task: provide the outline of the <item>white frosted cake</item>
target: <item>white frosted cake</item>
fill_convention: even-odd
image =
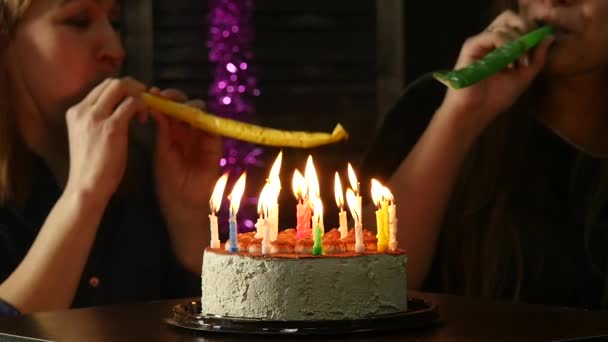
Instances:
[[[353,229],[343,240],[335,229],[323,235],[324,256],[312,256],[312,238],[295,239],[295,230],[289,229],[279,233],[277,240],[272,243],[272,254],[262,255],[261,250],[261,239],[255,239],[253,233],[238,234],[240,252],[231,253],[224,248],[218,249],[207,248],[204,253],[202,275],[202,314],[210,315],[275,320],[334,320],[355,319],[407,311],[406,274],[406,253],[401,250],[380,253],[376,251],[376,237],[368,231],[364,232],[366,253],[355,253]]]

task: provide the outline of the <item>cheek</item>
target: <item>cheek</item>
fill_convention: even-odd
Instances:
[[[92,68],[87,67],[90,63],[87,51],[65,37],[51,36],[33,38],[28,44],[24,44],[26,48],[19,63],[21,64],[23,77],[31,96],[44,113],[48,114],[63,110],[63,106],[67,100],[80,93],[82,88],[89,84],[91,78],[95,76]]]

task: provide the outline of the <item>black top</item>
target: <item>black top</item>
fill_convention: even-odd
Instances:
[[[519,298],[524,302],[598,309],[608,306],[608,190],[608,159],[590,156],[571,145],[551,130],[531,117],[526,117],[527,132],[515,132],[508,139],[519,142],[518,160],[524,161],[511,171],[501,172],[514,180],[509,187],[508,216],[505,220],[519,227],[524,267],[523,282]],[[388,179],[420,137],[430,119],[440,94],[435,86],[435,93],[420,91],[402,98],[387,114],[377,133],[377,140],[373,142],[360,168],[365,178],[374,177]],[[462,276],[462,260],[448,260],[446,251],[458,250],[462,253],[474,254],[474,262],[485,263],[479,250],[484,248],[483,241],[475,247],[470,242],[469,230],[451,226],[447,222],[442,226],[433,263],[422,290],[465,294]],[[497,201],[493,198],[467,221],[483,226],[488,220]],[[510,266],[499,270],[497,276],[506,284],[512,284],[516,271]],[[514,288],[508,287],[498,289],[494,296],[505,299],[511,298]],[[443,269],[448,269],[456,279],[450,279],[450,286],[446,287]],[[466,180],[467,169],[460,176]],[[449,206],[456,205],[457,195]],[[471,185],[478,179],[469,179]],[[479,234],[487,233],[482,227]],[[461,181],[456,189],[463,186]]]
[[[187,297],[200,295],[200,277],[185,271],[178,262],[170,246],[170,239],[157,203],[150,175],[139,175],[144,178],[140,191],[131,192],[125,196],[112,198],[104,214],[92,249],[81,278],[72,306],[79,307],[117,303],[135,302],[169,298]],[[15,269],[22,260],[33,243],[42,225],[61,193],[50,171],[42,160],[35,158],[33,165],[33,182],[32,191],[24,208],[20,210],[11,204],[0,209],[0,282],[4,281]],[[0,299],[0,315],[15,314],[14,310]]]

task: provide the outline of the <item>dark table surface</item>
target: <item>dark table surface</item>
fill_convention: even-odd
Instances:
[[[300,337],[295,340],[332,340],[399,341],[410,340],[417,341],[450,340],[515,341],[534,340],[539,341],[580,339],[606,335],[602,340],[608,340],[608,311],[595,311],[503,302],[479,298],[471,298],[428,293],[412,292],[411,297],[420,298],[438,305],[441,323],[432,327],[414,330],[404,330],[387,333],[343,336]],[[40,313],[13,318],[0,318],[0,341],[19,341],[12,335],[57,341],[216,341],[261,340],[262,336],[254,336],[193,331],[169,325],[163,322],[175,305],[187,303],[195,299],[188,299],[108,306]],[[270,338],[264,335],[264,340],[283,340],[280,336]]]

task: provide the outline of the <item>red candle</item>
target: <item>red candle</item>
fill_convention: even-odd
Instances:
[[[293,176],[292,185],[294,194],[298,202],[296,209],[297,226],[296,224],[297,239],[300,239],[305,237],[312,236],[311,222],[312,214],[312,210],[308,198],[306,181],[300,172],[296,169]]]

